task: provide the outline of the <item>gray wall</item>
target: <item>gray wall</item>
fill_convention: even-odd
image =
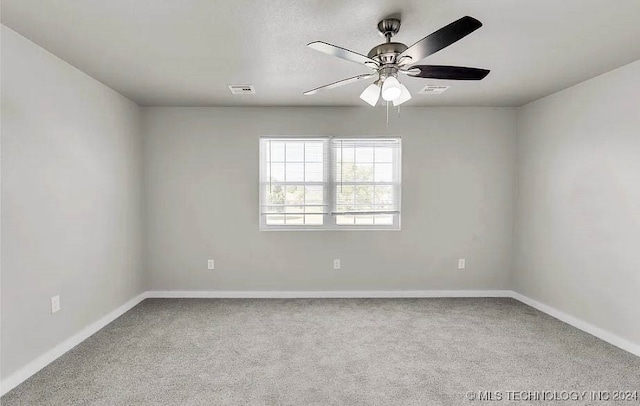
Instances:
[[[640,342],[640,62],[638,61],[520,108],[518,116],[518,130],[517,235],[514,282],[516,291],[634,342]]]
[[[142,291],[141,202],[142,161],[139,107],[125,98],[2,25],[1,39],[2,189],[1,255],[2,267],[1,328],[2,378],[6,378],[18,369],[132,298]],[[50,314],[50,297],[60,293],[62,310],[54,315]]]
[[[516,123],[515,108],[404,108],[399,119],[392,112],[389,127],[385,127],[385,110],[368,108],[145,108],[142,114],[145,149],[147,288],[155,290],[334,290],[451,289],[499,289],[508,287],[511,259]],[[340,231],[258,232],[258,136],[263,135],[389,135],[403,136],[403,190],[401,231]],[[467,271],[456,270],[458,257],[467,258]],[[207,258],[216,259],[216,271],[207,271]],[[342,270],[332,270],[333,258],[342,259]]]

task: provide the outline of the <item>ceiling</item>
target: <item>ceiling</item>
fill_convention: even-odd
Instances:
[[[302,96],[304,91],[367,71],[356,64],[325,55],[304,46],[311,41],[321,40],[365,54],[383,40],[376,30],[377,21],[400,12],[403,26],[394,40],[410,45],[439,28],[465,15],[477,18],[485,25],[464,39],[426,59],[421,63],[471,66],[491,69],[490,75],[481,82],[458,82],[407,78],[403,81],[413,94],[428,84],[452,85],[448,91],[440,95],[417,95],[406,105],[423,106],[481,105],[488,106],[518,106],[631,62],[640,59],[640,0],[395,0],[218,0],[2,0],[2,23],[141,105],[190,106],[272,105],[277,106],[333,106],[366,105],[357,97],[367,84],[361,82],[311,96]],[[258,94],[232,96],[226,84],[253,84]]]

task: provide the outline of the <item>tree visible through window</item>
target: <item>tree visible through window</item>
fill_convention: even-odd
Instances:
[[[263,137],[260,142],[260,209],[261,229],[285,230],[290,229],[399,229],[400,205],[400,163],[401,157],[400,138],[295,138]]]

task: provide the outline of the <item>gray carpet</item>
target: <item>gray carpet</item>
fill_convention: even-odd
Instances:
[[[2,405],[408,405],[515,404],[605,404],[586,400],[574,402],[546,402],[508,401],[506,391],[595,391],[640,390],[640,359],[512,299],[309,299],[287,300],[147,299],[127,313],[3,397]],[[469,401],[467,391],[500,391],[503,400],[499,402]],[[614,404],[640,404],[635,401]]]

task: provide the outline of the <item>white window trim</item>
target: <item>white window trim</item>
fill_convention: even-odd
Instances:
[[[258,207],[259,231],[384,231],[401,231],[402,198],[402,175],[401,171],[402,155],[401,136],[259,136],[259,160],[258,164],[259,174],[258,178],[259,190]],[[399,154],[400,160],[399,170],[400,186],[398,200],[399,212],[393,215],[393,224],[387,225],[338,225],[335,220],[335,216],[332,212],[335,203],[333,190],[334,183],[332,171],[334,158],[331,143],[334,138],[347,139],[397,139],[401,142]],[[328,212],[323,214],[323,225],[266,225],[266,216],[262,214],[261,207],[264,197],[264,191],[262,179],[262,162],[266,162],[265,152],[261,147],[263,139],[301,140],[318,139],[328,140],[325,147],[329,149],[326,154],[327,163],[324,167],[324,175],[327,182],[302,182],[306,184],[316,184],[325,186],[326,200],[329,206]],[[299,181],[275,183],[285,185],[289,183],[299,185]],[[395,185],[395,181],[389,183]]]

